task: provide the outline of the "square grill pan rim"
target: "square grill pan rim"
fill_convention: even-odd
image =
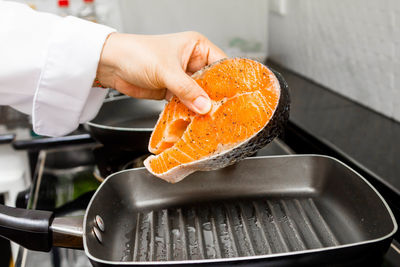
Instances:
[[[393,229],[385,235],[378,238],[361,241],[342,245],[297,251],[278,253],[273,253],[264,255],[246,256],[212,259],[164,261],[118,261],[104,260],[96,257],[91,254],[88,247],[86,234],[90,232],[86,229],[87,225],[88,210],[90,210],[93,202],[101,188],[113,177],[124,172],[128,172],[132,170],[123,170],[112,174],[105,179],[94,194],[89,203],[84,216],[83,227],[83,243],[85,252],[89,259],[95,262],[110,265],[147,265],[151,266],[160,265],[172,265],[195,264],[201,264],[224,263],[242,261],[259,260],[286,256],[306,254],[335,250],[354,247],[380,242],[394,235],[398,231],[398,226],[393,213],[385,200],[381,195],[372,185],[372,184],[363,177],[357,172],[346,164],[335,158],[330,156],[317,154],[297,154],[295,155],[263,156],[247,158],[244,160],[254,160],[266,158],[283,158],[306,157],[316,157],[329,159],[341,165],[357,176],[364,183],[377,195],[386,209],[393,225]],[[134,170],[141,170],[146,169],[143,167],[141,168],[137,168]]]

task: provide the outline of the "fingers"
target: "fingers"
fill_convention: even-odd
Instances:
[[[189,108],[199,114],[205,114],[210,111],[212,104],[208,96],[205,92],[189,75],[209,64],[226,57],[223,51],[216,46],[201,34],[192,32],[171,35],[146,37],[134,35],[114,35],[110,37],[108,44],[110,53],[107,53],[112,60],[118,63],[116,68],[109,71],[112,75],[108,75],[112,78],[110,85],[122,93],[136,98],[159,99],[170,99],[174,94]],[[169,90],[163,89],[158,88],[166,88]],[[117,53],[117,57],[113,56]]]
[[[124,94],[134,98],[147,99],[161,100],[165,98],[166,98],[166,94],[167,90],[165,89],[147,89],[136,86],[131,84],[124,81],[119,81],[118,86],[118,91],[119,91]]]
[[[208,96],[202,88],[191,78],[183,71],[183,70],[179,69],[173,72],[170,72],[166,75],[165,82],[166,87],[175,95],[190,109],[199,114],[205,114],[209,112],[211,108],[211,102]]]
[[[227,55],[219,48],[204,36],[199,33],[194,32],[190,32],[190,35],[188,35],[189,43],[193,43],[194,40],[197,43],[192,47],[190,47],[189,56],[185,53],[182,55],[184,59],[189,58],[187,66],[186,71],[189,75],[199,70],[205,66],[227,57]]]
[[[177,69],[173,72],[170,71],[166,77],[165,84],[169,91],[174,94],[188,107],[195,112],[201,114],[205,114],[210,111],[212,104],[208,96],[202,88],[191,78],[188,76],[207,65],[208,65],[216,61],[227,57],[225,53],[201,34],[194,32],[189,32],[187,36],[188,36],[190,40],[196,39],[196,45],[190,49],[190,50],[187,54],[183,53],[183,58],[188,57],[189,60],[185,70]],[[168,92],[166,96],[170,96]]]

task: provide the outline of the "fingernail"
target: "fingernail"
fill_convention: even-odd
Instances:
[[[193,102],[194,107],[196,108],[198,113],[203,114],[204,114],[210,111],[211,107],[211,102],[207,97],[203,96],[198,96]]]

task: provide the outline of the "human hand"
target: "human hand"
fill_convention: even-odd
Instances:
[[[207,113],[211,107],[210,99],[203,89],[189,76],[205,66],[226,57],[223,51],[213,44],[204,36],[195,32],[183,32],[174,34],[160,35],[139,35],[115,33],[111,34],[104,45],[97,72],[97,79],[104,86],[116,89],[122,93],[136,98],[159,99],[169,99],[174,94],[189,108],[195,112],[201,114]]]

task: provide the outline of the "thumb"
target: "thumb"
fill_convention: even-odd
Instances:
[[[186,73],[181,70],[180,70],[170,73],[166,76],[165,84],[168,90],[169,90],[175,95],[190,109],[199,114],[205,114],[209,112],[211,108],[211,103],[210,99],[204,90],[190,77]]]

